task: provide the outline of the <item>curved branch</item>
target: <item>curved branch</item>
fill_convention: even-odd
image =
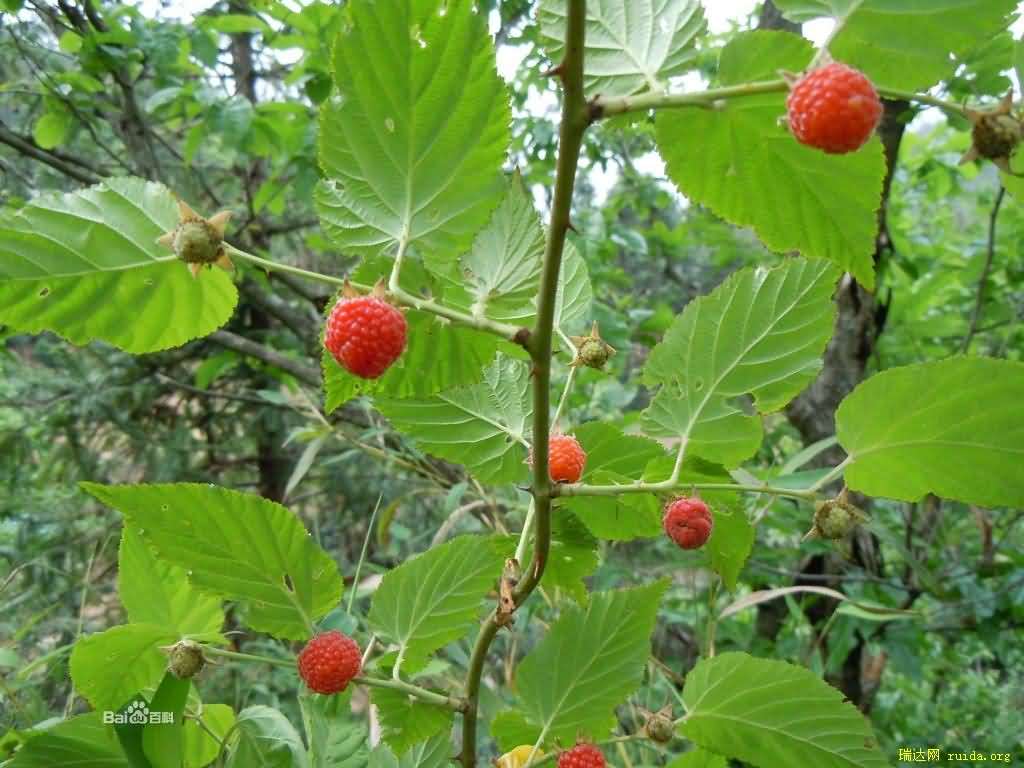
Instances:
[[[974,306],[972,311],[969,328],[961,346],[960,353],[967,353],[974,336],[978,332],[988,280],[994,259],[997,220],[1006,191],[1005,187],[1001,183],[989,217],[989,229],[988,233],[986,257],[982,272],[979,278]]]

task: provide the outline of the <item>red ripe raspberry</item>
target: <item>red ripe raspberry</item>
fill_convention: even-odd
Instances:
[[[578,744],[574,747],[560,754],[558,760],[558,768],[605,768],[606,762],[602,753],[596,746],[589,744]]]
[[[793,86],[787,99],[787,113],[790,129],[799,142],[835,154],[842,154],[857,150],[867,142],[879,121],[883,108],[874,86],[861,72],[840,63],[831,63],[806,74]]]
[[[711,534],[713,522],[708,506],[700,499],[683,497],[670,502],[665,509],[663,519],[663,526],[667,535],[682,549],[697,549],[704,545]]]
[[[578,482],[582,475],[586,460],[586,454],[575,437],[568,435],[551,435],[549,439],[549,476],[554,482],[574,483]]]
[[[340,364],[351,373],[362,378],[375,379],[382,375],[403,352],[406,344],[408,323],[400,311],[382,299],[375,296],[359,296],[352,298],[341,298],[333,308],[327,321],[324,344]]]
[[[361,654],[357,642],[335,629],[315,636],[305,646],[298,656],[298,673],[312,691],[323,694],[333,694],[343,691],[351,680],[359,674],[361,667]]]

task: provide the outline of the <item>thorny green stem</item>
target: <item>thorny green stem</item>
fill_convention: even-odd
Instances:
[[[426,689],[404,681],[362,676],[358,676],[352,679],[357,684],[394,690],[401,692],[427,703],[461,712],[465,706],[464,700]],[[261,663],[296,670],[296,660],[260,656],[208,646],[204,646],[203,653],[207,656],[228,658],[239,661]]]
[[[522,344],[525,337],[525,329],[517,326],[493,321],[487,318],[474,316],[442,305],[431,299],[416,297],[398,286],[397,277],[393,271],[389,291],[399,304],[446,318],[456,324],[497,335],[507,340]],[[226,245],[227,252],[230,257],[246,261],[269,271],[274,271],[288,274],[338,287],[344,286],[346,280],[305,269],[271,261],[239,249],[230,245]],[[353,287],[363,291],[369,291],[373,287],[350,282]],[[399,247],[399,254],[403,257],[407,244],[404,240]],[[400,267],[401,260],[396,256],[395,264]]]
[[[545,570],[550,546],[552,486],[548,466],[548,441],[550,426],[550,377],[556,292],[566,237],[569,229],[574,183],[584,134],[591,120],[583,89],[583,61],[585,0],[568,0],[565,53],[559,69],[563,87],[562,105],[555,187],[539,291],[536,324],[525,346],[530,354],[533,367],[533,495],[535,508],[533,556],[513,594],[516,606],[521,605],[539,584]],[[497,614],[493,613],[483,624],[473,649],[466,685],[461,761],[463,768],[476,768],[476,733],[480,680],[488,650],[498,630]]]
[[[606,99],[598,98],[591,106],[591,113],[594,119],[632,112],[671,108],[693,107],[714,108],[722,102],[759,94],[788,91],[789,85],[784,79],[753,82],[687,93],[669,94],[657,92],[648,92],[630,96]],[[912,101],[937,107],[952,113],[966,116],[965,106],[926,94],[899,90],[876,85],[879,95],[887,98]]]

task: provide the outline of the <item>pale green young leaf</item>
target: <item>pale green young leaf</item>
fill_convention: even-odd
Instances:
[[[181,637],[188,635],[206,635],[219,632],[223,624],[224,616],[220,600],[195,590],[189,582],[185,570],[157,558],[135,528],[126,524],[122,531],[118,563],[118,593],[131,622],[164,626]]]
[[[868,494],[915,502],[928,493],[976,505],[1024,508],[1024,362],[975,357],[956,357],[945,360],[891,369],[870,377],[843,400],[836,413],[836,431],[840,445],[850,454],[844,478],[849,488]]]
[[[376,406],[395,428],[416,438],[418,446],[426,452],[464,466],[482,482],[511,482],[525,476],[527,469],[524,463],[527,455],[525,445],[532,408],[529,392],[529,367],[523,362],[501,357],[484,371],[483,381],[478,384],[451,390],[423,400],[376,399]]]
[[[776,4],[789,19],[802,22],[821,17],[836,18],[841,27],[829,47],[834,58],[858,68],[879,85],[906,90],[924,90],[953,75],[956,64],[954,60],[1009,27],[1012,14],[1018,6],[1017,0],[930,0],[926,3],[916,0],[779,0]],[[913,30],[912,45],[907,32]]]
[[[476,536],[462,536],[408,559],[401,565],[386,573],[374,596],[368,620],[377,632],[399,645],[400,659],[414,666],[426,661],[427,656],[466,633],[478,618],[484,597],[496,584],[501,574],[503,560],[498,549],[491,540]]]
[[[867,720],[841,693],[807,669],[779,661],[754,658],[744,653],[730,652],[700,662],[687,676],[683,696],[688,714],[679,729],[681,734],[705,749],[740,760],[758,768],[789,768],[795,765],[823,768],[885,768],[889,763],[881,752]]]
[[[663,580],[647,586],[618,591],[592,593],[586,609],[567,605],[548,632],[521,664],[517,673],[520,708],[529,723],[541,727],[547,745],[558,740],[572,744],[580,731],[595,739],[602,739],[615,725],[614,710],[640,685],[648,656],[660,598],[667,585]]]
[[[263,705],[255,705],[242,710],[237,716],[234,741],[225,768],[252,768],[256,766],[263,768],[310,768],[308,756],[299,734],[287,718],[277,710]]]
[[[64,143],[72,123],[72,118],[70,112],[62,111],[51,111],[43,113],[36,122],[33,128],[33,138],[40,147],[49,150],[57,147]]]
[[[331,412],[355,397],[366,395],[396,398],[425,398],[449,388],[480,382],[483,369],[494,357],[498,344],[498,337],[453,324],[426,312],[411,310],[405,313],[408,324],[408,345],[401,357],[378,379],[364,379],[347,372],[326,349],[322,358],[327,413]]]
[[[772,269],[748,268],[734,274],[713,292],[690,303],[652,350],[644,369],[644,380],[649,386],[662,385],[644,416],[645,431],[653,435],[677,437],[687,442],[687,452],[733,467],[756,452],[763,436],[760,415],[748,415],[734,400],[751,395],[758,414],[779,410],[813,380],[822,365],[820,357],[832,332],[835,312],[832,296],[839,272],[826,261],[791,259]]]
[[[656,139],[670,177],[691,201],[705,205],[731,223],[751,227],[768,248],[779,252],[800,251],[804,256],[829,259],[854,275],[866,288],[874,286],[873,255],[885,165],[881,144],[875,137],[857,152],[834,156],[800,144],[778,121],[785,113],[785,94],[780,92],[729,100],[718,109],[661,110],[656,117]],[[813,51],[809,43],[789,33],[760,31],[738,35],[723,49],[719,74],[721,85],[731,85],[754,79],[777,78],[776,69],[799,70],[809,64]]]
[[[500,200],[502,186],[501,170],[509,139],[510,112],[506,87],[498,75],[486,14],[476,12],[472,0],[383,0],[373,3],[351,3],[345,9],[346,24],[334,46],[334,75],[338,93],[322,105],[319,156],[328,180],[319,185],[315,199],[326,233],[349,252],[375,253],[406,240],[422,251],[449,252],[453,258],[466,248]]]
[[[450,709],[439,707],[421,702],[402,693],[388,689],[374,688],[371,694],[372,702],[376,705],[380,719],[383,739],[397,757],[401,757],[417,744],[440,734],[450,733],[453,721],[453,714]]]
[[[94,708],[102,710],[117,710],[143,689],[157,685],[167,668],[167,656],[158,649],[176,641],[178,637],[173,629],[153,624],[126,624],[113,627],[102,632],[83,636],[76,642],[70,658],[70,672],[76,691],[92,704]]]
[[[703,10],[698,0],[635,0],[625,3],[620,0],[594,0],[587,3],[584,58],[584,81],[586,94],[610,97],[627,96],[643,90],[664,90],[668,78],[682,74],[694,67],[697,54],[695,41],[707,31]],[[541,26],[541,41],[553,63],[558,64],[564,56],[568,4],[566,0],[542,0],[538,13]]]
[[[545,242],[544,232],[530,196],[524,186],[521,178],[517,173],[510,182],[505,197],[488,224],[475,238],[471,250],[460,259],[461,272],[459,281],[445,290],[446,304],[498,321],[525,326],[532,326],[536,310],[535,301],[539,286]]]
[[[148,353],[170,348],[213,332],[231,317],[238,294],[228,274],[219,268],[204,270],[196,279],[169,249],[157,244],[156,240],[178,222],[177,200],[163,185],[134,178],[112,178],[97,186],[66,194],[43,195],[16,212],[0,217],[0,323],[25,332],[53,331],[79,346],[98,339],[131,353]]]
[[[187,484],[104,486],[83,482],[83,489],[125,515],[126,524],[137,528],[144,541],[156,550],[161,559],[185,569],[192,585],[200,590],[244,603],[247,623],[254,629],[289,639],[308,638],[310,623],[336,608],[341,597],[342,583],[335,561],[314,542],[300,520],[288,509],[260,497],[209,485]]]
[[[102,713],[90,712],[61,721],[32,737],[16,752],[7,768],[51,768],[68,765],[67,760],[70,754],[82,765],[91,768],[132,768],[116,737],[114,729],[102,722]]]
[[[224,704],[203,704],[198,720],[202,722],[201,727],[196,718],[190,717],[184,721],[183,736],[184,768],[204,768],[215,760],[220,751],[220,745],[216,739],[223,740],[235,724],[235,714],[231,706]]]

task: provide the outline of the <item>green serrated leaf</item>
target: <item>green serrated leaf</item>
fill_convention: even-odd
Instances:
[[[706,749],[741,760],[759,768],[787,768],[794,765],[812,765],[818,768],[885,768],[888,764],[865,717],[836,690],[807,669],[778,661],[754,658],[744,653],[729,652],[701,662],[687,675],[683,696],[688,713],[679,729],[680,733]]]
[[[760,416],[746,414],[733,400],[751,394],[759,414],[779,410],[813,380],[822,365],[820,357],[832,333],[835,311],[832,296],[838,275],[837,269],[825,262],[792,259],[771,270],[749,268],[737,272],[713,292],[690,303],[651,352],[643,371],[646,384],[662,386],[644,415],[645,432],[652,435],[677,437],[687,442],[687,452],[734,467],[756,451],[763,437]]]
[[[729,503],[713,494],[702,494],[711,509],[713,520],[712,534],[706,545],[713,569],[721,576],[727,589],[735,590],[738,577],[752,549],[755,537],[755,532],[741,504],[736,501]]]
[[[415,745],[441,734],[447,734],[451,729],[453,721],[452,710],[420,702],[400,692],[375,687],[371,696],[373,703],[377,706],[382,728],[382,737],[396,756],[401,757]]]
[[[118,565],[118,593],[131,622],[162,626],[181,637],[191,635],[206,635],[219,632],[223,624],[224,616],[220,600],[192,589],[184,570],[157,558],[140,536],[136,529],[126,525],[122,531]]]
[[[784,93],[778,92],[730,100],[719,109],[693,109],[681,115],[673,109],[660,111],[656,119],[656,139],[670,176],[684,195],[737,225],[751,226],[767,247],[779,252],[800,251],[804,256],[829,259],[851,273],[867,288],[874,287],[873,255],[885,165],[881,144],[875,137],[862,150],[844,155],[830,155],[798,143],[778,121],[785,114]],[[808,42],[790,33],[759,31],[738,35],[722,50],[719,77],[723,86],[766,77],[777,78],[776,70],[801,70],[808,64],[814,51]]]
[[[836,413],[836,435],[849,456],[844,479],[850,488],[867,494],[915,502],[929,492],[945,498],[983,506],[1024,507],[1024,398],[1024,363],[976,357],[960,357],[887,370],[869,378],[844,399]]]
[[[656,621],[659,600],[667,585],[664,580],[647,586],[618,591],[593,593],[586,608],[566,607],[547,634],[521,664],[517,674],[521,710],[529,723],[539,727],[545,736],[545,745],[560,739],[563,743],[573,743],[580,732],[597,741],[610,733],[615,724],[614,708],[625,700],[640,684],[650,649],[650,637]]]
[[[320,161],[329,179],[318,186],[315,200],[326,233],[349,252],[376,253],[404,240],[424,252],[464,252],[502,195],[501,168],[509,141],[510,112],[506,88],[496,72],[495,55],[484,13],[476,13],[471,0],[450,0],[442,5],[441,0],[384,0],[372,4],[356,3],[346,7],[347,24],[334,45],[334,75],[340,97],[326,101],[321,111]]]
[[[412,748],[400,758],[396,758],[386,746],[380,745],[370,754],[369,768],[446,768],[451,764],[453,750],[450,743],[448,734],[442,734],[428,741],[418,744]]]
[[[326,408],[329,413],[355,397],[365,395],[399,398],[419,398],[428,397],[449,388],[472,384],[480,381],[484,367],[493,359],[499,343],[497,337],[460,326],[454,326],[449,322],[428,313],[411,310],[406,313],[409,343],[406,350],[394,365],[379,379],[369,380],[354,376],[341,367],[329,352],[323,352],[324,387],[326,392]]]
[[[183,736],[184,768],[204,768],[215,760],[220,751],[220,744],[214,737],[222,741],[233,728],[235,721],[235,714],[231,706],[224,704],[204,704],[200,716],[203,726],[201,727],[195,718],[189,717],[184,724]]]
[[[834,58],[857,67],[879,85],[905,90],[925,90],[954,73],[954,59],[1008,27],[1017,4],[1016,0],[930,0],[925,6],[918,0],[780,0],[776,4],[788,18],[800,22],[832,16],[842,25],[829,47]],[[913,44],[908,44],[907,29],[914,29]]]
[[[502,752],[508,752],[522,745],[533,745],[541,735],[539,727],[527,721],[525,716],[517,710],[502,710],[492,720],[489,727],[491,735],[498,744]]]
[[[244,603],[248,624],[257,630],[290,639],[308,638],[311,623],[337,607],[343,586],[335,561],[312,540],[301,522],[290,510],[260,497],[208,485],[186,484],[105,486],[83,482],[82,489],[125,514],[127,524],[137,528],[143,539],[158,552],[160,558],[186,570],[191,584],[200,590]]]
[[[131,768],[112,728],[103,724],[101,712],[92,712],[58,722],[37,735],[31,737],[17,752],[9,764],[9,768],[52,768],[66,765],[67,755],[74,755],[79,764],[95,768]]]
[[[502,555],[489,539],[476,536],[462,536],[409,559],[385,575],[374,596],[368,620],[378,632],[399,644],[401,659],[415,667],[425,662],[428,655],[466,633],[478,617],[483,599],[500,577],[502,565]]]
[[[445,304],[498,321],[529,327],[534,321],[545,243],[544,232],[530,196],[517,173],[510,182],[504,199],[485,228],[475,237],[471,250],[460,259],[461,272],[459,281],[445,290]]]
[[[93,187],[67,194],[38,197],[18,212],[0,217],[0,322],[31,334],[51,329],[78,346],[99,339],[131,353],[141,354],[179,346],[192,339],[210,334],[229,319],[237,301],[237,292],[228,274],[219,269],[205,270],[195,279],[172,252],[156,243],[157,238],[175,227],[178,219],[176,198],[165,186],[135,178],[115,178]]]
[[[308,757],[300,736],[292,724],[280,712],[267,706],[257,705],[248,707],[239,713],[236,722],[236,740],[227,761],[227,768],[252,768],[256,766],[263,768],[310,768]]]
[[[70,671],[76,690],[98,710],[117,710],[141,690],[155,686],[163,676],[167,666],[167,657],[158,649],[177,640],[176,632],[163,626],[150,624],[125,624],[80,638],[75,644],[70,660]]]
[[[642,90],[664,90],[668,78],[683,74],[694,66],[697,53],[695,41],[706,32],[706,23],[701,5],[697,0],[636,0],[626,3],[615,0],[597,0],[587,4],[584,58],[584,81],[586,94],[608,97],[628,96]],[[567,11],[567,0],[542,0],[538,13],[541,26],[541,39],[551,61],[558,63],[564,58]]]
[[[500,356],[484,373],[482,383],[445,392],[426,400],[377,399],[376,406],[396,429],[413,436],[422,450],[442,458],[465,465],[470,472],[483,482],[512,482],[525,476],[526,436],[533,407],[529,395],[529,369],[527,364]]]

